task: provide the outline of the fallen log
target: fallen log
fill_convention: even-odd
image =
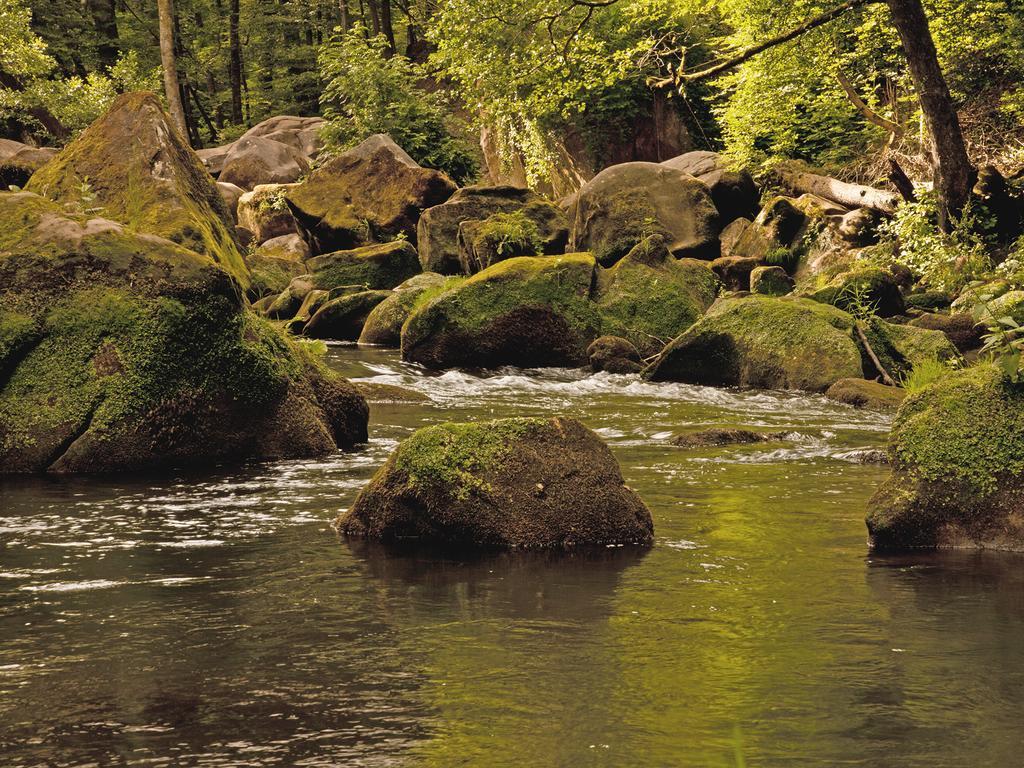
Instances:
[[[829,177],[816,174],[791,166],[780,166],[777,170],[780,181],[795,192],[800,194],[809,193],[850,208],[866,207],[888,214],[893,213],[901,200],[896,193],[871,187],[845,182]]]

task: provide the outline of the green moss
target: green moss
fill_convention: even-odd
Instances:
[[[1006,476],[1019,477],[1024,470],[1024,389],[1009,382],[995,366],[986,364],[965,370],[953,372],[921,392],[908,398],[899,411],[892,430],[890,450],[901,467],[926,480],[962,482],[983,496],[996,490],[1000,478]]]
[[[36,321],[31,317],[15,312],[0,310],[0,378],[4,375],[7,368],[24,350],[38,338],[39,330]]]
[[[536,223],[528,217],[524,210],[511,213],[497,213],[489,217],[479,225],[472,238],[472,249],[480,266],[485,268],[504,259],[521,256],[530,256],[539,254],[542,247],[542,238]]]
[[[679,260],[670,257],[653,265],[634,259],[632,253],[609,270],[599,269],[597,308],[601,314],[601,333],[626,338],[644,355],[654,354],[695,322],[713,302],[720,288],[719,281],[706,262],[687,259]]]
[[[474,494],[484,494],[490,489],[482,476],[508,453],[513,442],[524,438],[533,430],[542,428],[548,424],[548,420],[535,418],[517,418],[478,423],[445,423],[419,430],[399,445],[394,457],[395,469],[406,474],[410,487],[420,491],[441,492],[454,499],[463,500]]]
[[[420,272],[420,263],[415,249],[406,241],[397,241],[380,245],[376,245],[328,254],[311,259],[307,263],[315,286],[327,290],[333,290],[343,286],[359,286],[369,290],[392,289]]]
[[[962,357],[943,331],[925,329],[914,326],[889,323],[874,316],[861,323],[861,327],[869,341],[873,350],[880,360],[887,373],[898,380],[910,374],[915,367],[933,361],[948,362],[959,361]],[[873,363],[865,362],[865,368],[873,368]]]
[[[637,190],[619,192],[606,200],[602,214],[608,221],[608,226],[602,228],[600,235],[590,246],[596,260],[603,265],[612,265],[642,241],[655,235],[660,235],[668,242],[672,242],[674,237],[665,226],[660,223],[657,212],[644,191]]]
[[[901,313],[904,307],[899,290],[888,271],[877,267],[860,267],[832,277],[825,285],[814,290],[804,290],[801,294],[816,301],[832,305],[859,316],[876,312],[888,316]]]

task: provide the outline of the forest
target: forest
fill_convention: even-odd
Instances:
[[[1015,0],[261,0],[0,0],[0,765],[568,766],[1017,765],[1023,743],[1018,720],[1024,696],[1024,4]]]

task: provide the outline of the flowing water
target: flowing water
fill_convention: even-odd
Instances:
[[[430,397],[424,404],[373,407],[370,446],[356,453],[166,478],[24,479],[0,482],[0,765],[403,766],[1009,766],[1022,764],[1024,687],[1024,560],[1007,554],[886,558],[868,554],[863,521],[865,502],[885,470],[852,462],[851,452],[884,444],[887,420],[809,396],[720,390],[561,370],[429,375],[402,366],[395,354],[333,347],[331,363],[351,377],[406,386]],[[606,439],[654,516],[657,544],[645,553],[621,547],[572,555],[491,555],[462,560],[435,553],[397,552],[338,539],[329,525],[404,435],[436,421],[554,413],[577,415]],[[670,434],[705,424],[791,430],[784,442],[693,451],[666,445]]]

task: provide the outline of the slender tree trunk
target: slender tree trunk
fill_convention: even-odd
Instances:
[[[935,47],[921,0],[887,0],[893,20],[900,36],[928,130],[931,135],[935,184],[940,200],[940,225],[947,231],[962,213],[978,174],[970,163],[956,109],[939,64]]]
[[[367,0],[368,7],[369,7],[372,25],[372,34],[375,36],[381,34],[381,21],[379,9],[378,0]]]
[[[116,63],[119,53],[119,37],[116,18],[116,0],[88,0],[88,6],[99,40],[97,48],[97,55],[102,66],[107,70]]]
[[[229,15],[229,75],[231,94],[231,119],[234,124],[239,124],[243,121],[242,98],[242,77],[241,48],[239,30],[240,4],[239,0],[231,0]]]
[[[381,29],[388,44],[388,55],[394,55],[397,49],[394,31],[392,16],[391,0],[380,0]]]
[[[351,26],[351,22],[350,18],[348,0],[339,0],[339,6],[341,27],[343,32],[347,33]]]
[[[161,59],[165,92],[172,120],[185,141],[189,141],[189,132],[181,96],[181,91],[178,76],[174,29],[175,29],[173,0],[158,0],[158,13]]]

